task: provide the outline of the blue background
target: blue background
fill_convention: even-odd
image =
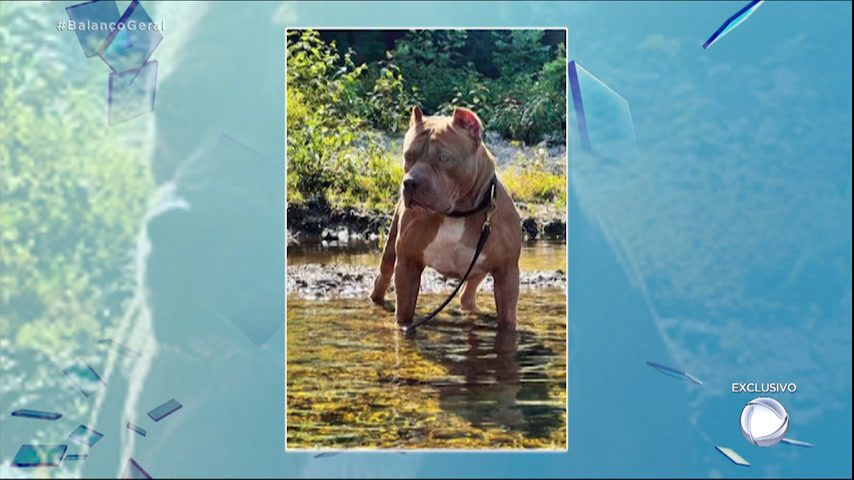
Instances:
[[[164,39],[151,58],[160,63],[155,113],[136,118],[133,139],[149,146],[146,159],[160,185],[148,216],[140,221],[139,266],[140,311],[126,320],[137,342],[149,337],[143,360],[113,376],[87,424],[106,436],[71,475],[116,477],[131,456],[153,476],[354,477],[772,476],[812,477],[851,476],[851,2],[767,2],[743,25],[705,51],[700,46],[742,2],[209,2],[143,3],[152,18],[165,23]],[[582,155],[570,157],[569,294],[569,453],[349,453],[315,460],[310,453],[284,453],[284,328],[259,348],[224,319],[264,313],[280,320],[284,314],[284,90],[284,30],[288,27],[569,27],[569,55],[629,100],[638,144],[637,161],[599,163]],[[753,396],[730,393],[731,382],[797,381],[799,392],[777,396],[791,413],[790,437],[816,444],[811,450],[782,445],[765,450],[747,444],[737,426],[741,408]],[[143,412],[173,397],[185,406],[139,441],[123,427],[128,412]],[[704,382],[702,388],[658,374],[644,364],[647,359],[686,370]],[[242,157],[216,155],[222,133],[258,153]],[[106,67],[95,61],[86,64],[72,32],[58,32],[82,70]],[[0,443],[3,476],[27,474],[7,466],[20,444]],[[733,448],[754,465],[737,468],[714,449],[715,444]],[[30,6],[66,20],[65,3]],[[61,440],[67,433],[46,428],[43,438]],[[4,406],[17,393],[4,390]]]

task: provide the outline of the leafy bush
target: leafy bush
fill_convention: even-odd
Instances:
[[[546,166],[544,157],[540,155],[532,161],[517,162],[520,166],[510,166],[500,173],[502,180],[510,191],[514,201],[530,203],[545,203],[552,204],[561,209],[567,206],[567,179],[565,173],[558,173],[550,171]]]
[[[478,80],[478,75],[474,68],[474,63],[466,58],[463,52],[468,35],[465,30],[416,30],[408,32],[406,36],[397,41],[395,48],[391,53],[391,57],[405,74],[407,86],[412,92],[417,93],[422,102],[421,108],[427,112],[437,112],[441,105],[451,99],[451,94],[460,88],[465,91]]]
[[[544,63],[539,63],[547,53],[537,44],[542,33],[537,31],[512,31],[511,42],[502,42],[494,57],[500,71],[508,73],[497,81],[497,95],[490,126],[495,131],[508,138],[518,139],[530,144],[545,140],[565,140],[566,80],[566,66],[565,45],[559,45],[556,58]],[[514,62],[519,62],[520,67],[517,74],[510,75],[513,69]]]
[[[377,139],[366,131],[367,122],[363,116],[382,111],[379,106],[402,95],[401,78],[390,68],[375,83],[376,95],[365,95],[362,84],[357,80],[367,70],[367,65],[355,66],[349,53],[342,58],[335,50],[335,44],[324,44],[314,30],[288,32],[289,45],[287,51],[287,133],[288,193],[291,200],[311,200],[324,202],[339,199],[369,204],[390,203],[403,174]],[[391,118],[385,126],[401,125],[403,117]],[[389,189],[389,179],[394,179],[394,188]],[[366,174],[372,178],[366,181]]]
[[[552,203],[558,208],[565,208],[567,200],[566,181],[565,176],[529,167],[513,167],[508,168],[502,175],[502,180],[510,191],[514,201],[532,203]]]
[[[153,182],[147,166],[138,160],[140,152],[121,142],[122,127],[107,128],[103,100],[90,88],[77,88],[74,84],[91,85],[95,78],[74,78],[75,69],[67,64],[80,61],[77,42],[54,45],[58,36],[48,36],[43,43],[33,42],[33,32],[49,32],[52,27],[50,10],[20,5],[4,5],[0,13],[0,34],[5,48],[0,49],[0,170],[0,204],[0,331],[19,346],[34,348],[52,354],[66,350],[69,344],[94,344],[94,338],[113,326],[114,319],[134,287],[127,271]],[[55,52],[58,57],[40,61],[45,52]],[[39,75],[29,76],[37,68]]]
[[[399,67],[391,61],[391,55],[388,55],[387,59],[376,62],[376,68],[370,69],[364,77],[362,82],[364,91],[363,106],[360,112],[366,123],[380,130],[396,134],[406,130],[410,117],[410,107],[422,103],[418,90],[411,92],[405,88],[403,76]]]
[[[495,40],[495,49],[492,54],[492,59],[500,74],[500,78],[513,80],[520,76],[531,75],[538,71],[549,59],[551,48],[542,44],[545,32],[541,30],[513,30],[506,31],[490,32]]]
[[[407,87],[422,100],[421,105],[424,111],[447,115],[460,106],[475,109],[488,128],[506,138],[521,140],[529,144],[547,140],[565,140],[566,59],[564,43],[554,48],[544,44],[544,30],[519,30],[480,32],[476,35],[463,31],[412,31],[397,41],[391,56],[405,75]],[[487,63],[499,73],[496,78],[489,77],[466,54],[477,53],[482,57],[487,50],[483,45],[484,34],[490,34],[493,43],[490,58],[479,58],[480,63]],[[476,45],[473,36],[482,40]]]

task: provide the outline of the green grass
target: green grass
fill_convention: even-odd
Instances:
[[[553,204],[558,208],[565,208],[567,203],[567,175],[548,172],[537,168],[512,166],[500,173],[501,178],[510,191],[514,201],[536,204]]]
[[[365,163],[365,169],[352,175],[352,188],[326,192],[331,205],[337,207],[353,207],[361,209],[373,209],[390,210],[396,202],[403,175],[403,170],[397,157],[390,152],[383,154],[369,157]],[[549,204],[561,209],[567,206],[567,175],[548,172],[534,167],[511,166],[499,172],[500,177],[508,188],[515,202],[522,202],[532,204]],[[296,188],[291,188],[292,177],[289,172],[288,202],[301,204],[305,199]]]

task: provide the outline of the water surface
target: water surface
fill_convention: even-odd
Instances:
[[[297,265],[313,263],[322,264],[335,264],[365,266],[379,266],[382,255],[382,251],[378,246],[365,244],[360,246],[334,247],[325,247],[318,245],[288,246],[288,265]],[[531,241],[523,244],[523,250],[520,259],[520,270],[527,271],[566,269],[567,247],[565,242],[547,241]]]
[[[567,363],[566,295],[561,289],[523,293],[519,302],[519,329],[515,332],[499,331],[494,313],[464,314],[451,307],[414,335],[406,335],[396,326],[392,312],[359,298],[324,301],[288,300],[287,333],[287,448],[537,448],[560,449],[566,448]],[[424,314],[445,297],[438,295],[421,295],[418,314]],[[482,310],[494,312],[491,294],[483,293],[478,297]]]

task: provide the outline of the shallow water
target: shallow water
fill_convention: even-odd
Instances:
[[[412,335],[406,335],[396,326],[392,312],[361,299],[321,301],[289,300],[287,307],[287,448],[535,448],[564,449],[567,445],[566,412],[567,402],[566,365],[567,337],[566,295],[562,289],[531,292],[520,297],[518,332],[507,333],[497,329],[491,295],[482,292],[478,298],[483,314],[464,314],[451,307]],[[424,314],[445,297],[438,295],[420,296],[418,315]]]
[[[382,254],[381,250],[375,245],[354,246],[337,248],[326,248],[319,245],[308,245],[306,246],[288,246],[287,259],[288,265],[296,265],[313,263],[322,264],[334,264],[368,266],[379,266]],[[520,258],[520,270],[527,271],[566,269],[567,247],[565,242],[533,241],[524,243],[522,254]]]

